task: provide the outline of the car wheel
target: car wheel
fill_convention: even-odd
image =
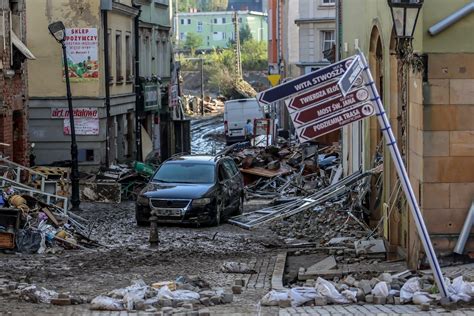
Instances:
[[[219,201],[215,204],[217,204],[216,211],[214,217],[211,222],[211,226],[216,226],[220,225],[222,219],[223,213],[224,208],[223,201]]]
[[[150,225],[150,222],[141,220],[137,220],[137,222],[136,220],[137,226],[144,227],[146,227]]]

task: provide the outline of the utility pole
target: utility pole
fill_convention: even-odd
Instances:
[[[110,75],[109,44],[108,21],[108,10],[102,10],[103,21],[104,31],[104,58],[105,90],[105,95],[106,117],[106,139],[105,164],[107,168],[110,166],[110,123],[111,118],[110,111]]]
[[[204,116],[204,66],[203,68],[204,60],[202,56],[200,59],[201,83],[201,115]]]
[[[143,108],[142,107],[142,89],[140,81],[140,57],[139,26],[141,11],[141,6],[134,4],[134,7],[139,10],[138,14],[134,19],[134,43],[135,57],[134,59],[135,81],[134,83],[135,87],[135,145],[136,149],[135,158],[136,161],[143,161],[142,152],[142,145],[141,124],[140,120]]]
[[[234,26],[234,30],[236,46],[235,45],[236,63],[236,81],[237,81],[242,78],[242,70],[241,57],[240,36],[240,32],[238,18],[238,11],[234,11],[234,16],[233,20]]]

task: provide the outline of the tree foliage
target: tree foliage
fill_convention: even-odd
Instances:
[[[179,0],[178,3],[178,12],[189,12],[189,8],[195,8],[202,12],[217,11],[223,11],[227,10],[228,0]]]
[[[247,41],[252,40],[253,38],[250,27],[248,24],[244,24],[240,29],[239,35],[240,33],[240,38],[241,44],[242,44]]]
[[[242,64],[242,68],[246,70],[263,70],[267,69],[268,63],[267,42],[263,41],[258,41],[251,39],[246,41],[242,44],[241,53]]]
[[[190,51],[190,52],[193,57],[195,54],[196,49],[203,45],[203,38],[199,35],[195,33],[191,32],[186,34],[186,39],[184,44],[184,48]]]

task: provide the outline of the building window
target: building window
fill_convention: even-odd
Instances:
[[[333,31],[323,31],[321,32],[322,44],[322,51],[326,51],[327,50],[332,49],[333,45],[335,45],[335,32]]]
[[[190,25],[191,25],[191,19],[187,19],[187,24]]]
[[[327,6],[331,6],[335,5],[335,0],[322,0],[322,5]]]
[[[216,17],[213,21],[214,24],[218,24],[218,20]]]
[[[78,149],[78,161],[81,162],[90,162],[94,161],[94,150],[92,149]]]
[[[115,40],[116,38],[116,76],[117,82],[122,82],[123,80],[122,67],[122,40],[121,33],[116,33]]]
[[[225,39],[225,33],[223,32],[213,32],[213,40],[215,41],[219,41]]]
[[[113,54],[112,47],[112,42],[111,33],[111,29],[108,29],[107,35],[108,39],[108,60],[109,58],[108,69],[109,77],[108,79],[110,84],[112,84],[114,79],[114,77],[112,73],[112,52]]]
[[[182,24],[180,25],[184,25],[185,19],[181,19],[180,23]]]
[[[202,21],[198,21],[197,24],[197,31],[198,33],[202,33],[203,31],[203,23]]]
[[[240,16],[238,19],[239,24],[240,23],[242,23],[242,18]]]
[[[222,18],[222,24],[225,24],[226,22],[226,18]]]
[[[126,80],[127,82],[131,82],[132,80],[132,63],[133,63],[132,59],[132,55],[131,50],[132,52],[131,43],[131,38],[130,34],[127,34],[125,38],[126,60]]]

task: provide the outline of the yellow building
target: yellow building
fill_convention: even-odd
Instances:
[[[367,55],[377,86],[380,91],[400,149],[405,159],[413,189],[420,204],[427,227],[438,255],[452,253],[474,197],[474,41],[471,34],[474,29],[474,6],[471,0],[425,0],[418,21],[413,43],[419,64],[411,66],[405,83],[397,55],[391,14],[387,2],[378,0],[361,0],[357,1],[342,1],[341,39],[340,44],[342,58],[355,54],[357,46]],[[381,204],[372,203],[372,219],[374,224],[381,220],[384,234],[394,249],[406,256],[412,268],[419,266],[421,247],[414,223],[403,198],[397,198],[397,177],[387,148],[382,141],[382,136],[376,118],[356,123],[344,129],[343,142],[346,172],[350,173],[360,168],[370,169],[379,148],[384,162],[384,173],[380,181],[382,185]],[[451,16],[455,22],[436,33],[433,26],[440,22],[446,23]],[[470,237],[464,251],[474,251],[474,239]],[[375,180],[373,187],[375,193]]]
[[[43,164],[70,159],[70,139],[67,118],[66,88],[63,73],[62,52],[61,47],[48,32],[48,24],[57,21],[62,21],[66,28],[66,40],[75,114],[80,166],[95,166],[105,163],[106,143],[106,115],[104,61],[104,31],[100,0],[69,1],[63,0],[27,0],[26,7],[27,44],[35,52],[37,59],[30,63],[28,80],[30,101],[29,124],[30,141],[36,144],[35,149],[36,163]],[[133,7],[131,0],[111,1],[112,10],[108,11],[108,27],[110,71],[110,121],[109,135],[110,143],[109,162],[123,161],[134,156],[134,111],[135,107],[133,47],[134,39],[134,19],[140,11]]]

